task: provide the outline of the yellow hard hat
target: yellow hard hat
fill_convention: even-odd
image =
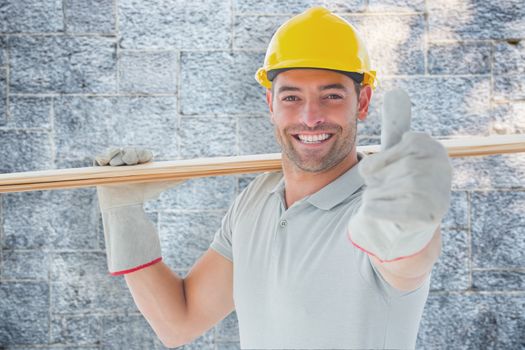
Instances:
[[[264,66],[258,69],[255,78],[261,85],[267,88],[271,88],[273,78],[281,71],[294,68],[316,68],[333,70],[345,73],[358,82],[375,88],[376,78],[376,72],[371,69],[368,53],[363,41],[355,28],[345,20],[322,7],[313,7],[300,14],[293,17],[280,26],[273,36],[268,47],[264,62]]]

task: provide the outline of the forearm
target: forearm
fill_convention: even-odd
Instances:
[[[180,277],[161,261],[149,267],[124,275],[127,284],[138,308],[147,320],[161,341],[166,345],[171,346],[184,344],[186,338],[185,323],[187,311],[184,287],[184,280]]]
[[[144,203],[150,200],[158,199],[160,193],[179,184],[181,181],[167,180],[162,182],[107,185],[97,186],[97,193],[103,226],[108,269],[112,275],[123,275],[137,307],[146,319],[164,345],[168,347],[183,345],[188,338],[186,330],[187,311],[184,279],[182,279],[160,260],[162,256],[161,247],[156,225],[144,211]],[[112,148],[106,154],[96,157],[96,164],[103,166],[108,164],[112,166],[141,164],[152,159],[152,153],[148,150],[129,147],[125,148]]]

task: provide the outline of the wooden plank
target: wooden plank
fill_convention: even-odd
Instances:
[[[0,174],[0,193],[88,187],[105,184],[148,182],[168,180],[183,180],[201,177],[276,171],[281,170],[281,153],[269,154],[192,159],[186,160],[152,162],[135,166],[103,167],[91,167],[60,169]],[[471,137],[443,140],[439,140],[446,147],[450,157],[482,156],[507,153],[525,152],[525,135],[500,135],[485,137]],[[379,153],[380,145],[357,146],[358,151],[367,154]]]

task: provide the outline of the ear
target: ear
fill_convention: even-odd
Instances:
[[[359,99],[358,104],[359,102],[358,118],[359,120],[363,121],[365,120],[368,113],[368,111],[372,95],[372,90],[370,86],[368,85],[363,85],[360,91]]]
[[[268,105],[270,114],[270,120],[273,125],[274,123],[273,104],[273,98],[272,93],[270,89],[266,89],[266,101]]]

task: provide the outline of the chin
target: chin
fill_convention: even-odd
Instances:
[[[303,171],[312,173],[325,172],[331,169],[341,163],[345,158],[337,160],[325,158],[317,161],[309,160],[311,161],[300,161],[292,159],[290,160],[295,166]]]

